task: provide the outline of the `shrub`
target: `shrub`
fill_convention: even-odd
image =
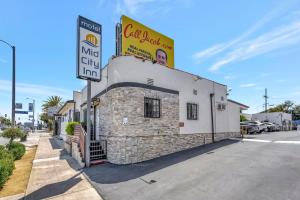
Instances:
[[[2,138],[3,137],[11,139],[10,140],[8,145],[8,149],[12,143],[14,139],[23,137],[25,133],[20,129],[18,128],[9,128],[5,130],[1,133]]]
[[[75,125],[80,124],[79,122],[68,122],[67,127],[66,125],[65,131],[66,131],[68,135],[74,135],[74,129]]]
[[[12,154],[6,149],[5,148],[4,146],[0,145],[0,188],[2,188],[4,184],[12,173],[14,168],[14,158]]]
[[[12,142],[12,144],[10,145],[8,149],[12,154],[14,158],[14,160],[18,160],[22,158],[22,157],[25,153],[26,150],[24,145],[20,143],[16,142]]]

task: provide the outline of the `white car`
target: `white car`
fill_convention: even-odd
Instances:
[[[248,124],[253,124],[258,126],[259,130],[258,131],[259,133],[263,132],[267,132],[268,130],[268,129],[267,125],[258,121],[248,121]]]

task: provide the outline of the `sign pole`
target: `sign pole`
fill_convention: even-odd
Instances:
[[[13,54],[13,62],[12,77],[12,118],[11,116],[12,120],[12,127],[16,126],[15,125],[15,67],[16,69],[15,64],[15,46],[12,46]]]
[[[87,129],[85,147],[86,156],[85,154],[86,167],[89,167],[90,165],[90,144],[91,126],[91,112],[90,114],[91,108],[91,81],[89,80],[87,80]]]

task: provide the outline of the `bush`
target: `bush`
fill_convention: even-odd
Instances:
[[[68,122],[67,127],[66,125],[65,131],[66,131],[68,135],[74,135],[74,129],[75,125],[77,125],[81,123],[79,122]]]
[[[1,133],[2,134],[0,136],[11,139],[9,140],[8,149],[9,147],[12,143],[14,139],[23,137],[25,133],[20,129],[18,128],[12,128],[14,127],[6,129]]]
[[[18,160],[22,158],[22,157],[25,153],[26,149],[25,150],[25,145],[22,144],[17,142],[12,142],[12,143],[9,147],[8,149],[10,153],[11,152],[14,158],[14,160]]]
[[[10,175],[11,175],[15,166],[14,165],[14,158],[12,154],[7,150],[6,150],[4,146],[0,145],[0,188],[2,188],[5,183],[8,179]]]

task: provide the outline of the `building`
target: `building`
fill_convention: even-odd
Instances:
[[[164,155],[205,144],[240,135],[239,119],[241,110],[249,108],[246,105],[227,99],[227,86],[183,71],[168,68],[150,61],[137,58],[133,56],[121,56],[112,58],[102,70],[102,82],[92,82],[91,88],[92,100],[91,116],[92,126],[91,141],[105,141],[106,145],[107,159],[110,163],[123,164],[140,162]],[[80,111],[80,122],[86,122],[87,116],[86,95],[87,95],[86,87],[74,95],[74,104],[68,103],[60,109],[59,113],[65,120],[69,121],[72,114],[72,108],[76,111]]]
[[[80,92],[74,91],[73,92],[73,100],[69,100],[67,101],[57,110],[55,115],[54,134],[59,136],[64,140],[66,140],[67,133],[66,133],[65,129],[68,122],[76,121],[80,121],[80,112],[81,96]]]
[[[281,112],[274,112],[270,113],[262,113],[252,114],[252,120],[255,121],[265,121],[277,124],[281,127],[281,130],[292,130],[292,114]]]

